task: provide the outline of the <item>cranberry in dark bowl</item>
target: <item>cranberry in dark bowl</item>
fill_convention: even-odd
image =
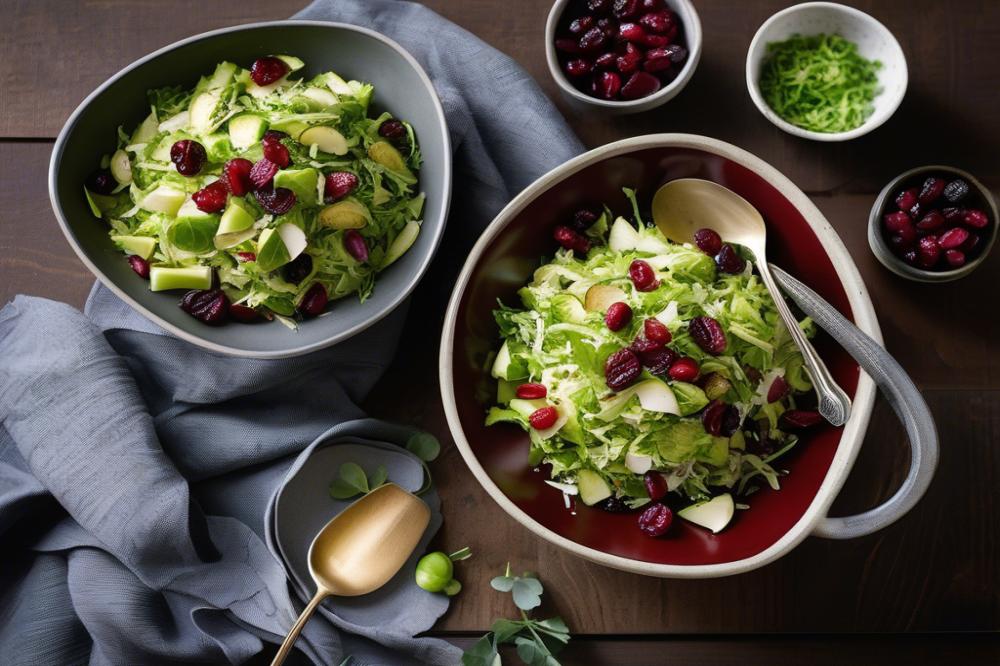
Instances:
[[[878,260],[896,274],[915,281],[940,282],[955,280],[969,274],[986,258],[996,238],[998,217],[996,205],[991,193],[968,173],[956,168],[944,166],[927,166],[913,169],[897,177],[883,189],[872,208],[869,224],[869,243]]]
[[[550,11],[546,27],[546,51],[549,68],[558,85],[571,98],[586,104],[622,112],[645,111],[664,103],[676,95],[693,75],[701,50],[701,29],[697,14],[688,0],[557,0]]]

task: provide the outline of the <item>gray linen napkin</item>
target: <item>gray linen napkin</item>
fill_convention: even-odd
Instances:
[[[391,361],[406,315],[404,306],[358,338],[305,357],[275,361],[243,360],[212,355],[168,335],[97,285],[83,314],[66,305],[20,296],[0,311],[0,652],[4,664],[85,664],[242,663],[285,633],[301,604],[293,599],[273,532],[273,500],[285,482],[316,450],[345,443],[401,443],[405,430],[366,418],[357,406]],[[316,1],[298,17],[353,23],[373,28],[399,41],[427,68],[445,108],[455,149],[455,191],[449,232],[435,265],[456,269],[473,239],[511,197],[538,176],[581,151],[581,145],[531,79],[508,58],[422,6],[392,0]],[[445,612],[447,600],[418,590],[407,575],[358,611],[332,604],[308,626],[298,644],[307,659],[317,664],[337,664],[348,654],[356,664],[455,664],[458,652],[441,641],[412,638]]]

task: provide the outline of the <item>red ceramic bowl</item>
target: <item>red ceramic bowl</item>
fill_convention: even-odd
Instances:
[[[500,344],[491,312],[498,299],[517,304],[515,291],[528,281],[543,256],[552,255],[552,228],[583,205],[605,203],[618,212],[629,210],[621,187],[635,187],[646,202],[660,185],[675,178],[694,177],[713,180],[737,192],[760,210],[768,224],[769,259],[805,282],[877,341],[881,336],[873,307],[854,264],[836,233],[804,194],[775,169],[749,153],[725,143],[696,135],[666,134],[632,138],[595,149],[551,171],[522,192],[492,222],[473,249],[456,284],[446,316],[440,355],[440,375],[443,399],[453,437],[472,472],[489,493],[512,517],[545,539],[583,557],[616,568],[656,576],[705,577],[729,575],[755,568],[781,556],[817,528],[848,474],[862,442],[874,402],[875,384],[844,351],[821,336],[815,344],[839,384],[853,398],[853,414],[844,428],[822,427],[814,431],[781,464],[791,473],[782,479],[780,491],[761,491],[745,500],[752,508],[738,512],[732,523],[717,536],[678,519],[668,538],[652,539],[637,530],[635,514],[612,514],[576,503],[575,512],[566,509],[561,492],[545,484],[547,469],[536,470],[527,465],[528,436],[509,423],[486,427],[483,418],[496,386],[487,369],[486,356]]]

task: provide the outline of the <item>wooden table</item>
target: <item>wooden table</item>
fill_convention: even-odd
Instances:
[[[506,516],[471,478],[449,436],[437,391],[436,358],[406,349],[435,349],[439,332],[426,311],[440,312],[462,257],[445,246],[415,299],[407,330],[409,343],[365,405],[374,415],[422,425],[442,438],[445,453],[432,467],[444,502],[445,525],[437,539],[443,547],[472,546],[477,555],[459,567],[465,589],[434,632],[465,644],[513,608],[486,583],[509,559],[519,569],[537,570],[546,585],[548,608],[565,616],[575,635],[565,664],[846,663],[920,662],[997,663],[1000,622],[1000,452],[1000,316],[997,311],[1000,258],[995,256],[969,278],[945,286],[918,285],[895,277],[878,264],[866,246],[866,220],[873,197],[886,181],[908,167],[931,163],[953,164],[971,171],[996,191],[1000,186],[1000,3],[992,0],[851,1],[884,22],[897,35],[909,60],[910,86],[906,100],[885,128],[846,144],[822,144],[792,138],[770,125],[751,105],[744,83],[744,58],[751,36],[762,21],[790,0],[704,0],[698,3],[706,45],[697,73],[685,92],[663,108],[637,116],[607,118],[573,112],[560,97],[544,65],[542,31],[548,3],[536,0],[431,0],[427,4],[518,60],[540,82],[588,146],[648,132],[679,131],[706,134],[748,149],[780,169],[808,193],[841,235],[869,287],[888,348],[912,374],[936,414],[942,438],[941,464],[928,495],[908,517],[878,534],[844,543],[811,538],[779,562],[738,577],[703,581],[656,580],[614,571],[573,558],[540,540]],[[70,111],[100,82],[139,56],[189,34],[233,24],[286,17],[304,5],[266,0],[143,2],[136,0],[6,0],[0,60],[0,304],[19,292],[40,295],[81,306],[93,279],[62,238],[48,204],[46,169],[53,140]],[[834,509],[841,514],[866,509],[893,493],[909,459],[901,430],[890,409],[880,399],[859,460]],[[399,377],[411,379],[405,396],[398,391]]]

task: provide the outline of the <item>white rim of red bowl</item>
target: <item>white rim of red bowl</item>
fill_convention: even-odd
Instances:
[[[547,64],[553,78],[562,91],[573,98],[584,103],[607,109],[624,110],[643,110],[664,103],[677,94],[691,80],[699,62],[702,49],[702,33],[700,19],[692,3],[688,0],[671,0],[683,6],[688,17],[682,16],[688,59],[674,80],[651,95],[633,100],[605,100],[588,95],[580,91],[567,79],[560,66],[554,43],[557,24],[570,0],[556,0],[549,12],[545,28],[546,45],[545,50]]]
[[[585,559],[619,570],[659,577],[682,578],[708,578],[732,575],[758,568],[784,555],[808,536],[823,518],[846,480],[863,441],[877,392],[874,382],[864,371],[860,373],[851,416],[843,428],[836,452],[820,488],[799,520],[773,544],[751,557],[729,562],[699,565],[659,564],[612,554],[579,544],[550,530],[514,504],[492,480],[477,459],[461,427],[455,396],[453,373],[455,329],[459,305],[473,271],[487,247],[526,206],[548,188],[598,161],[644,149],[661,147],[690,148],[718,155],[744,166],[762,177],[794,205],[820,240],[845,290],[856,326],[881,344],[882,336],[870,297],[850,254],[828,221],[802,191],[776,169],[756,156],[733,145],[704,136],[678,133],[639,136],[604,145],[587,152],[544,174],[512,200],[487,227],[471,251],[455,284],[444,320],[439,357],[439,371],[442,399],[449,427],[460,453],[473,474],[490,496],[516,521],[545,540]]]
[[[49,162],[48,183],[50,204],[65,237],[76,254],[97,279],[134,310],[172,335],[209,351],[239,358],[272,359],[290,358],[326,348],[350,338],[373,325],[396,310],[422,280],[441,243],[447,223],[452,187],[451,141],[443,108],[436,90],[427,73],[415,58],[397,42],[374,30],[350,24],[324,21],[302,20],[283,20],[251,23],[228,27],[197,34],[169,44],[134,61],[108,78],[96,88],[76,107],[63,126],[56,140]],[[68,222],[63,216],[56,192],[57,165],[65,149],[68,137],[79,117],[90,103],[113,83],[147,62],[165,53],[220,34],[278,26],[306,26],[349,30],[363,34],[384,43],[395,51],[416,71],[419,78],[430,93],[443,138],[445,154],[442,222],[430,251],[417,267],[409,284],[387,303],[381,312],[350,328],[315,343],[273,351],[248,350],[215,343],[185,330],[162,318],[125,292],[92,261],[78,244]]]
[[[836,142],[849,140],[866,134],[881,126],[892,117],[904,99],[908,84],[908,68],[905,55],[898,41],[890,30],[882,23],[870,15],[856,8],[833,2],[805,2],[788,7],[774,14],[761,24],[748,47],[745,67],[747,88],[751,98],[757,108],[769,121],[780,129],[792,135],[823,142]],[[751,55],[762,38],[765,30],[777,20],[789,14],[817,6],[824,6],[864,22],[870,23],[886,35],[889,41],[898,51],[900,55],[902,84],[898,95],[880,118],[874,120],[875,114],[869,117],[860,127],[844,132],[830,133],[816,132],[799,127],[781,118],[764,100],[759,89],[758,72],[754,71],[751,62]]]

